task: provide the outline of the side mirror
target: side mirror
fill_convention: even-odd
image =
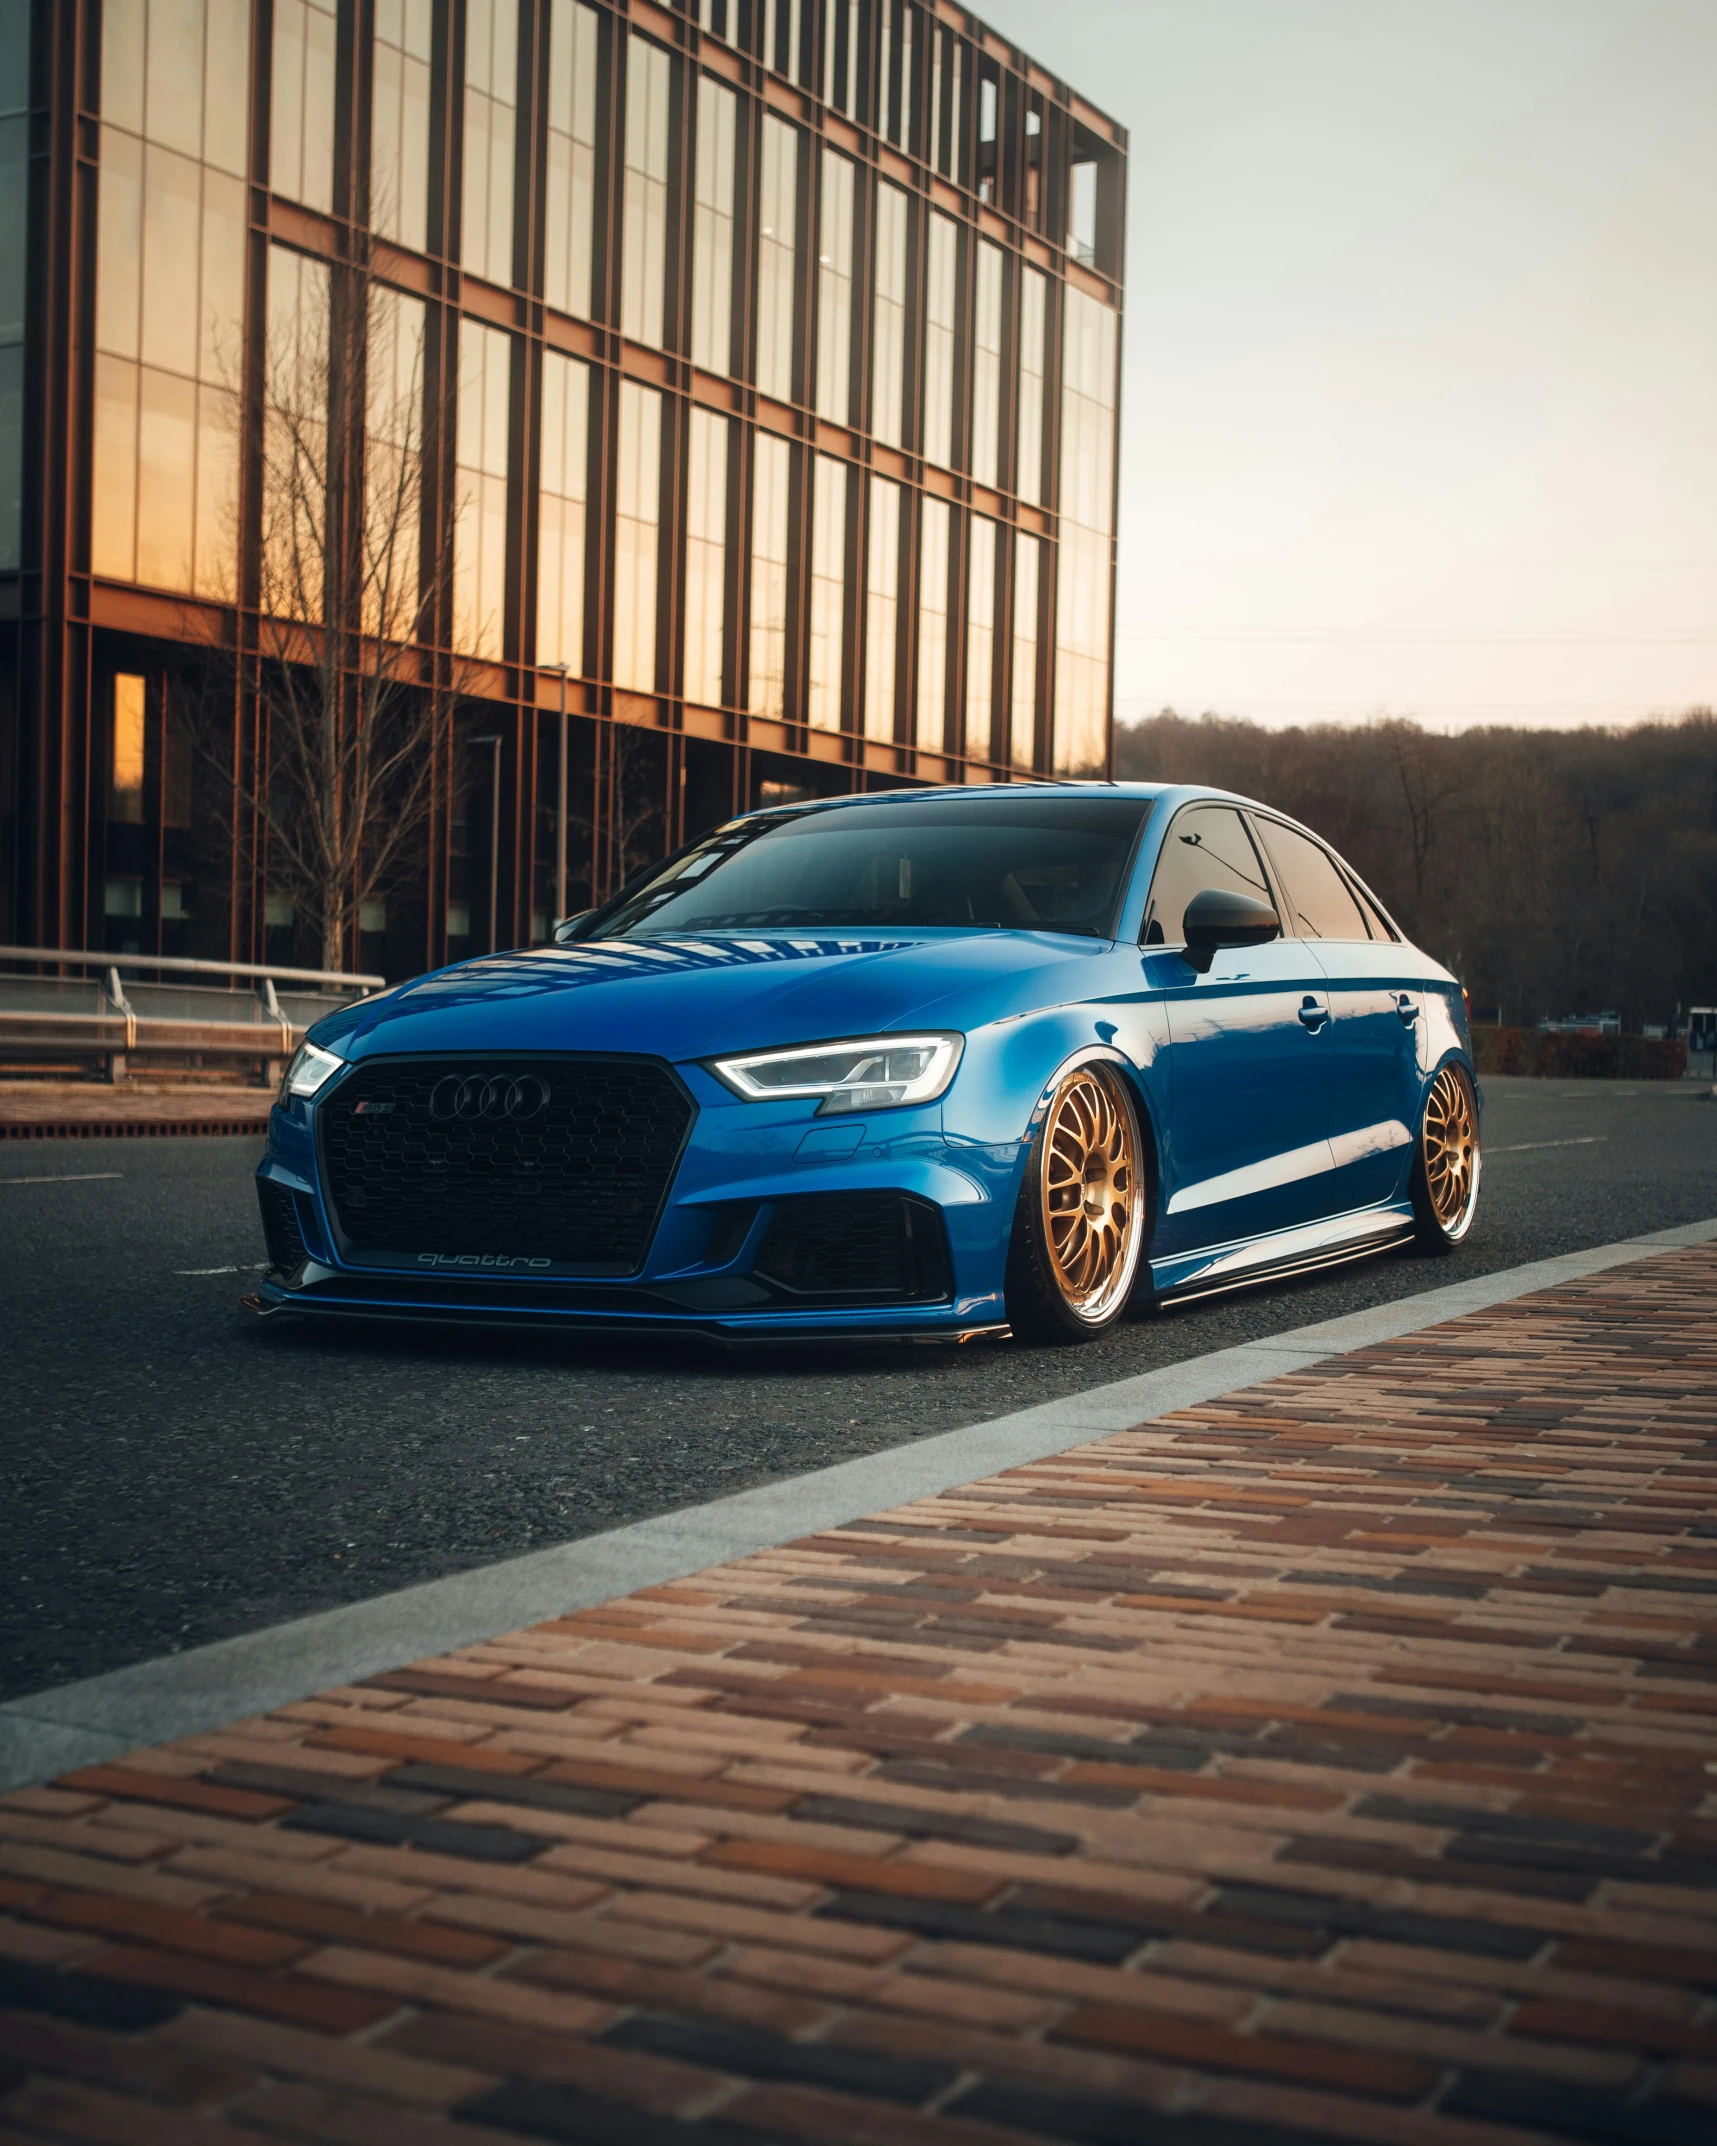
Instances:
[[[578,935],[578,928],[593,912],[588,909],[555,922],[550,938],[553,944],[564,945],[576,943]]]
[[[1217,949],[1260,945],[1281,936],[1280,918],[1270,904],[1234,890],[1208,887],[1197,894],[1187,906],[1184,917],[1185,959],[1196,971],[1207,972]]]

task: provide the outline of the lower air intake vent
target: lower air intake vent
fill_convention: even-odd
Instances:
[[[270,1268],[279,1274],[290,1274],[303,1264],[307,1251],[300,1225],[296,1198],[290,1189],[272,1180],[264,1179],[257,1185]]]
[[[892,1191],[795,1196],[778,1202],[753,1272],[756,1279],[798,1299],[822,1304],[942,1300],[950,1294],[950,1271],[945,1231],[939,1210],[927,1202]]]
[[[636,1272],[645,1258],[694,1114],[694,1106],[668,1066],[627,1056],[529,1056],[369,1060],[344,1076],[317,1110],[325,1186],[338,1227],[342,1257],[355,1264],[517,1280],[568,1274],[619,1276]]]

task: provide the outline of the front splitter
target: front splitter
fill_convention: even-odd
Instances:
[[[293,1314],[309,1318],[556,1333],[566,1336],[682,1338],[731,1350],[856,1343],[947,1345],[1011,1337],[1006,1321],[963,1321],[949,1315],[901,1317],[880,1309],[830,1316],[807,1313],[767,1319],[748,1317],[743,1322],[654,1312],[605,1312],[551,1307],[343,1298],[338,1295],[292,1291],[267,1281],[240,1299],[240,1307],[263,1319]]]

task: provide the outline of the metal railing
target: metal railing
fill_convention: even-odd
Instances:
[[[0,946],[0,962],[101,972],[95,976],[0,974],[0,1059],[29,1064],[52,1058],[100,1062],[111,1080],[125,1079],[128,1059],[138,1054],[259,1061],[263,1083],[277,1079],[281,1062],[295,1050],[312,1022],[386,984],[384,976],[258,964],[86,950]],[[246,979],[261,989],[218,988],[186,982],[121,982],[119,969],[164,971],[168,976],[220,976]],[[319,986],[316,991],[290,989],[293,984]]]

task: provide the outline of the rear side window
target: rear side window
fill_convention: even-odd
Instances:
[[[1173,822],[1153,877],[1142,936],[1143,944],[1184,945],[1184,913],[1196,894],[1210,888],[1238,891],[1268,904],[1272,897],[1258,854],[1241,814],[1231,807],[1195,806],[1182,811]]]
[[[1284,919],[1284,927],[1302,937],[1332,940],[1367,940],[1374,936],[1356,898],[1329,853],[1311,839],[1273,820],[1260,820],[1260,829],[1285,897],[1289,914]]]

